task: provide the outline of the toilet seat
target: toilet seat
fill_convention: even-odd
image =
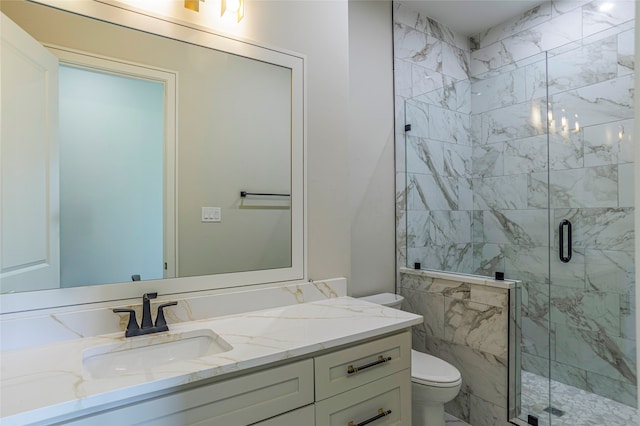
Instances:
[[[411,357],[411,370],[412,382],[428,386],[445,388],[458,386],[461,382],[461,375],[457,368],[445,361],[436,357],[420,352],[412,350]]]

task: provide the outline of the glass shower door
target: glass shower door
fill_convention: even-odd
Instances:
[[[635,307],[633,163],[633,68],[620,58],[634,34],[631,28],[619,27],[587,37],[581,43],[548,52],[547,64],[549,113],[549,215],[552,233],[550,252],[549,315],[550,404],[546,409],[552,425],[599,424],[618,425],[637,424],[633,417],[637,399],[637,384],[635,328]]]

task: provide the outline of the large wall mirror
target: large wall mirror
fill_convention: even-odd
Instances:
[[[106,3],[82,1],[15,0],[1,3],[2,19],[2,181],[0,274],[2,313],[131,298],[151,290],[167,294],[304,279],[304,166],[303,57],[248,43]]]

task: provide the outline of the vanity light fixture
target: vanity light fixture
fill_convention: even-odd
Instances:
[[[204,2],[204,0],[184,0],[184,7],[187,9],[197,12],[199,12],[199,5],[200,1]]]
[[[237,22],[240,22],[244,16],[244,0],[221,0],[221,16],[230,15],[237,15]]]

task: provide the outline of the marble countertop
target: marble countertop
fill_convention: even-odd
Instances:
[[[83,367],[82,354],[85,349],[131,341],[135,337],[125,340],[123,332],[55,343],[1,353],[0,399],[1,407],[0,422],[4,425],[23,425],[92,408],[210,378],[316,352],[403,329],[421,323],[421,316],[347,297],[340,297],[331,299],[196,321],[171,324],[169,333],[178,333],[205,329],[212,330],[234,347],[229,351],[192,360],[169,363],[115,377],[91,378]]]

